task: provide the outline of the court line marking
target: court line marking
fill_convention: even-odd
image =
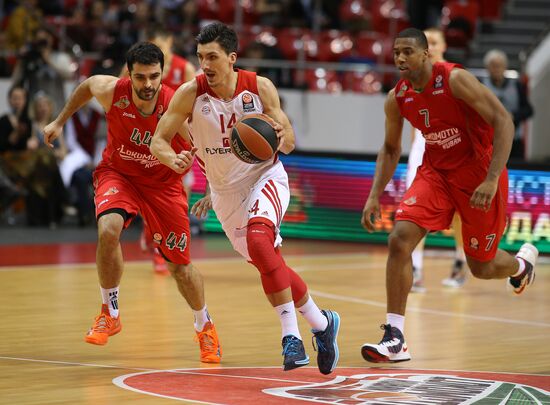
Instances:
[[[449,317],[461,318],[482,321],[491,321],[504,323],[542,327],[550,327],[550,323],[530,321],[517,320],[506,318],[487,316],[473,315],[462,313],[446,311],[434,310],[408,306],[406,311]],[[354,297],[346,296],[319,291],[317,290],[309,289],[310,294],[326,298],[353,303],[378,307],[386,309],[386,303]]]
[[[140,372],[162,372],[186,374],[191,373],[199,375],[224,376],[233,378],[238,377],[234,375],[214,374],[207,373],[207,371],[214,370],[254,369],[280,369],[280,366],[229,366],[227,367],[221,366],[205,368],[193,367],[178,369],[160,369],[101,364],[59,361],[19,357],[0,356],[0,360],[9,360],[27,362],[33,362],[51,364],[56,364],[64,366],[76,366],[130,370]],[[523,375],[537,377],[550,377],[550,374],[541,374],[517,372],[491,371],[467,370],[443,369],[419,368],[399,368],[387,367],[386,370],[390,370],[395,373],[419,373],[423,371],[435,372],[439,372],[443,371],[448,372],[495,374]],[[305,381],[281,379],[274,379],[262,377],[241,376],[245,378],[276,381],[278,382],[309,383]],[[340,368],[347,369],[367,370],[372,369],[378,370],[380,367],[366,363],[368,366],[347,366],[337,367],[336,370]],[[317,369],[317,367],[311,366],[304,366],[303,369]],[[196,371],[205,371],[201,373]],[[407,372],[402,371],[407,369]]]
[[[87,268],[91,266],[95,269],[96,263],[94,262],[87,263],[72,263],[50,264],[39,264],[15,266],[0,266],[0,272],[30,270],[41,270],[45,267],[51,267],[63,270],[79,268]],[[318,254],[309,254],[305,255],[301,254],[289,255],[285,255],[285,259],[290,258],[310,259],[321,258],[325,259],[332,257],[336,258],[343,257],[350,258],[348,259],[359,258],[372,259],[373,254],[352,252],[354,253],[340,253]],[[202,265],[217,264],[221,262],[228,262],[233,263],[233,262],[246,264],[245,258],[240,257],[219,257],[219,258],[193,259],[192,264]],[[145,265],[149,266],[151,262],[150,260],[137,260],[135,261],[125,261],[124,265]]]

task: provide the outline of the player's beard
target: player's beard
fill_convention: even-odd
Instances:
[[[160,83],[158,88],[157,86],[156,90],[155,88],[145,89],[138,89],[134,86],[134,90],[139,99],[146,101],[148,101],[152,100],[160,88]]]

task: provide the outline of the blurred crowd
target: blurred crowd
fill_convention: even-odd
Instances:
[[[110,74],[118,76],[123,72],[125,52],[133,43],[147,39],[151,26],[161,26],[171,34],[170,51],[193,62],[196,48],[194,38],[202,24],[218,19],[228,23],[240,17],[240,57],[248,62],[243,67],[268,77],[279,87],[294,87],[333,92],[346,90],[372,94],[391,88],[396,76],[366,71],[333,72],[325,69],[313,69],[300,72],[281,66],[266,66],[258,62],[269,60],[295,60],[300,57],[313,61],[376,63],[392,64],[392,36],[399,30],[411,25],[421,28],[440,25],[444,0],[370,1],[346,0],[241,0],[242,14],[235,14],[235,0],[4,0],[0,5],[0,77],[10,78],[11,84],[7,97],[9,108],[0,118],[0,212],[23,210],[28,224],[55,227],[65,215],[75,216],[81,226],[94,221],[92,171],[100,159],[106,135],[105,120],[102,110],[91,105],[74,115],[65,127],[63,138],[51,149],[43,145],[41,130],[59,112],[65,101],[65,83],[77,83],[92,74]],[[523,86],[497,77],[485,83],[495,91],[514,116],[517,124],[532,115]],[[464,31],[473,29],[460,19],[450,21],[447,32],[456,39],[456,27],[465,26]],[[515,149],[518,157],[523,157],[523,140],[518,132]]]

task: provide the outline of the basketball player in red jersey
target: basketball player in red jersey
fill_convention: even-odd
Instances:
[[[426,37],[421,30],[410,28],[399,33],[394,43],[394,60],[402,78],[389,93],[385,102],[386,128],[385,140],[377,159],[377,166],[373,185],[363,211],[362,224],[369,231],[374,231],[374,220],[380,216],[379,198],[395,170],[400,155],[403,118],[409,120],[414,127],[420,129],[426,141],[426,148],[423,163],[397,210],[394,227],[388,239],[389,253],[386,269],[387,317],[383,337],[379,344],[364,344],[361,351],[364,358],[372,362],[395,362],[411,359],[403,334],[407,297],[412,285],[411,252],[428,231],[447,229],[456,210],[461,217],[464,248],[469,268],[475,277],[485,279],[508,278],[508,284],[517,295],[521,293],[535,278],[534,266],[539,253],[532,244],[524,244],[515,258],[497,247],[505,228],[508,187],[506,164],[510,153],[514,130],[510,116],[498,99],[471,74],[456,64],[441,62],[431,65]]]
[[[146,34],[148,41],[158,46],[163,51],[165,64],[163,71],[162,84],[176,90],[179,86],[195,77],[196,71],[192,63],[191,63],[181,56],[174,54],[173,49],[174,41],[173,34],[160,24],[155,24],[148,29]],[[156,274],[169,274],[166,262],[156,247],[153,236],[145,221],[140,241],[141,247],[144,252],[151,251],[153,255],[153,268]],[[189,170],[183,177],[183,184],[188,200],[191,193],[191,188],[194,181],[193,171]]]
[[[95,202],[98,229],[97,265],[103,303],[101,311],[85,338],[88,343],[102,345],[107,344],[108,338],[121,330],[119,311],[119,286],[123,270],[123,260],[120,242],[121,233],[139,212],[150,226],[159,250],[168,261],[168,268],[176,281],[178,289],[194,312],[196,329],[201,351],[201,361],[209,363],[220,363],[221,351],[215,328],[206,308],[202,276],[190,262],[189,253],[190,238],[187,201],[181,181],[181,175],[161,164],[149,151],[152,136],[173,95],[173,90],[161,85],[163,62],[163,53],[156,45],[149,43],[134,44],[126,56],[130,78],[123,78],[101,75],[92,76],[78,86],[57,118],[44,129],[45,142],[49,145],[60,135],[64,124],[75,112],[94,97],[105,109],[108,126],[108,142],[101,161],[94,173]],[[180,153],[174,154],[172,164],[185,172],[192,162],[194,151],[183,151],[184,145],[181,137],[176,137],[171,144]]]
[[[279,151],[289,154],[294,148],[294,134],[287,116],[281,109],[277,91],[272,82],[251,72],[233,69],[237,56],[238,39],[235,31],[221,23],[213,23],[204,27],[197,37],[197,54],[203,73],[178,89],[167,112],[160,121],[151,146],[152,153],[163,163],[181,173],[181,169],[171,164],[177,154],[172,145],[172,139],[185,120],[189,119],[189,132],[193,145],[197,149],[196,158],[209,183],[210,192],[193,206],[192,211],[200,217],[213,208],[235,250],[258,269],[265,294],[279,316],[282,328],[283,366],[285,371],[309,364],[297,323],[295,308],[301,313],[311,326],[317,345],[319,371],[324,374],[330,374],[336,366],[339,356],[337,342],[340,320],[339,315],[333,311],[319,309],[307,292],[307,285],[285,262],[279,250],[282,239],[278,231],[290,199],[287,173],[278,158],[257,164],[246,164],[230,153],[229,136],[232,126],[246,114],[264,113],[271,117],[280,140]]]

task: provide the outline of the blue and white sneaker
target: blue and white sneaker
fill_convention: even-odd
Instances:
[[[317,351],[317,361],[319,370],[321,373],[326,375],[331,373],[336,367],[339,357],[339,352],[337,342],[337,338],[340,326],[340,317],[337,312],[329,310],[320,310],[326,318],[327,316],[328,323],[327,328],[323,331],[312,331],[314,334],[312,341],[314,349]]]
[[[407,361],[411,359],[403,334],[398,328],[393,327],[389,324],[381,325],[381,327],[385,332],[383,337],[379,344],[364,344],[361,349],[361,354],[366,361],[377,363],[396,362]]]
[[[535,266],[539,253],[537,248],[533,245],[529,243],[524,243],[516,255],[516,257],[523,260],[525,264],[525,269],[518,277],[509,277],[508,279],[507,286],[517,295],[521,294],[528,286],[534,283],[535,279]]]
[[[283,350],[282,354],[284,357],[283,367],[284,371],[288,371],[299,367],[304,366],[309,364],[309,356],[305,353],[305,349],[302,341],[297,337],[293,335],[288,335],[282,338],[282,342]]]

